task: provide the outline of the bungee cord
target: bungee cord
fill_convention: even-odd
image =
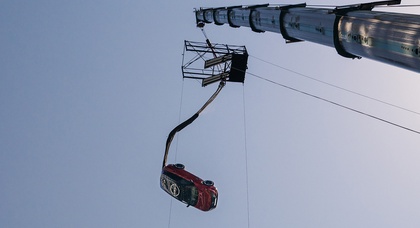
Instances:
[[[197,119],[200,114],[217,96],[225,85],[226,82],[223,79],[219,84],[218,88],[215,92],[199,110],[192,116],[174,128],[169,134],[166,143],[165,152],[162,167],[162,169],[166,166],[167,158],[170,146],[173,139],[176,133],[180,131],[190,124],[196,119]]]

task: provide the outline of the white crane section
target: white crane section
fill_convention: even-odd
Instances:
[[[375,60],[420,73],[420,15],[372,11],[376,5],[393,5],[400,4],[401,0],[393,0],[343,6],[333,8],[315,8],[307,7],[305,3],[301,4],[278,6],[270,5],[240,6],[213,8],[201,8],[195,11],[197,23],[213,23],[217,25],[227,24],[233,27],[249,27],[255,32],[263,32],[268,31],[282,34],[283,38],[288,42],[308,41],[332,47],[342,56],[350,58],[359,58],[364,57]]]

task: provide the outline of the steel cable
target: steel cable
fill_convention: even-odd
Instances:
[[[415,130],[398,124],[384,119],[358,110],[338,103],[309,93],[301,90],[296,89],[292,87],[288,86],[285,85],[263,77],[249,72],[246,73],[260,79],[282,87],[311,97],[321,100],[340,107],[349,110],[366,116],[380,121],[400,128],[420,135],[420,131]]]

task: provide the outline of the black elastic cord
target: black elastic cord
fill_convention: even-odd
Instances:
[[[225,81],[221,81],[217,90],[202,107],[192,116],[188,119],[177,126],[169,133],[166,143],[165,152],[162,167],[162,169],[166,166],[167,158],[170,146],[171,143],[176,133],[180,131],[190,124],[196,119],[197,119],[200,113],[214,100],[224,86],[225,85]]]

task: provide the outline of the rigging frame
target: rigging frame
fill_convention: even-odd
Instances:
[[[204,42],[197,42],[184,40],[184,49],[182,71],[183,78],[197,79],[202,80],[202,87],[206,86],[215,82],[222,81],[239,82],[243,83],[245,78],[245,73],[247,68],[248,54],[245,46],[221,44],[212,44],[207,40]],[[204,67],[202,62],[202,61],[204,61]]]

